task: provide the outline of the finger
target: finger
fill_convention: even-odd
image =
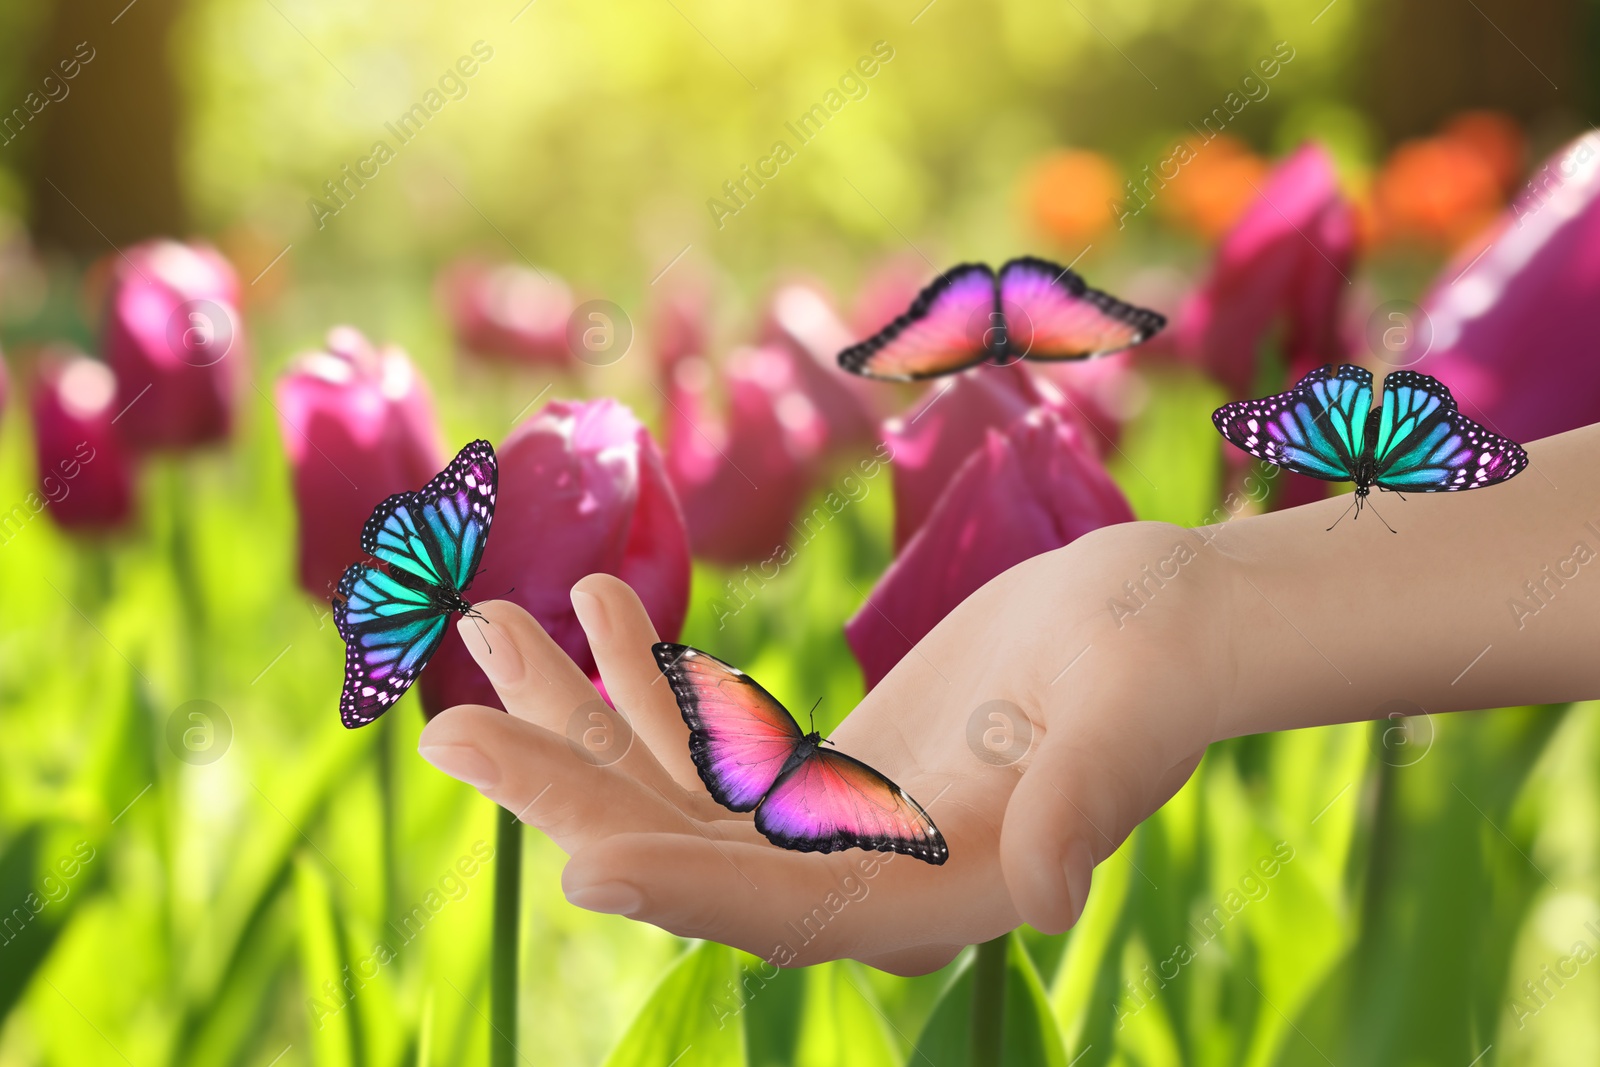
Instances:
[[[902,977],[915,977],[931,973],[948,965],[965,946],[958,944],[931,944],[864,959],[859,961],[878,970]]]
[[[463,617],[457,627],[467,648],[485,674],[508,711],[516,717],[561,733],[574,709],[600,697],[584,673],[524,608],[509,601],[489,601],[474,606],[483,619]]]
[[[1166,776],[1146,750],[1130,752],[1124,741],[1098,736],[1094,731],[1058,725],[1051,730],[1013,792],[1006,808],[1000,843],[1000,860],[1010,894],[1021,919],[1044,933],[1061,933],[1077,921],[1087,900],[1093,866],[1114,852],[1145,813],[1143,802],[1156,795]],[[1123,758],[1109,760],[1108,753],[1120,754]]]
[[[588,637],[604,684],[615,705],[626,712],[634,730],[659,762],[677,782],[694,793],[704,789],[688,751],[688,733],[672,691],[651,655],[651,646],[660,639],[642,603],[629,585],[609,574],[592,574],[577,582],[571,593],[574,609]]]
[[[706,938],[744,949],[777,966],[803,965],[846,957],[912,964],[908,950],[994,938],[1016,923],[1008,903],[994,898],[998,880],[985,876],[980,862],[933,867],[906,856],[854,850],[826,856],[785,851],[764,843],[744,843],[685,835],[626,834],[608,838],[575,854],[562,875],[567,899],[579,907],[628,915],[685,937]]]
[[[445,710],[426,725],[419,740],[419,754],[438,769],[479,789],[484,795],[545,833],[569,854],[610,835],[643,831],[682,832],[686,819],[662,791],[628,773],[596,764],[563,736],[489,707],[462,705]]]

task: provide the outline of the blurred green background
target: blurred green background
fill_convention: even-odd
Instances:
[[[33,348],[62,338],[96,350],[93,265],[116,247],[154,235],[205,236],[229,254],[246,286],[255,375],[234,446],[146,469],[139,527],[111,541],[67,538],[43,517],[0,548],[0,909],[50,885],[48,905],[0,948],[0,1064],[384,1065],[485,1063],[490,874],[440,882],[494,833],[487,803],[413,756],[421,719],[413,701],[369,731],[345,732],[334,715],[343,651],[324,610],[296,588],[289,476],[267,394],[283,363],[341,321],[408,348],[434,384],[450,440],[499,436],[546,380],[459,377],[432,279],[463,251],[544,265],[643,318],[651,281],[667,267],[714,279],[722,341],[749,333],[767,287],[788,276],[818,277],[845,301],[886,256],[926,267],[1029,250],[1071,259],[1098,285],[1177,289],[1204,264],[1216,227],[1153,213],[1116,226],[1044,221],[1028,176],[1052,150],[1092,150],[1122,179],[1160,159],[1280,41],[1296,56],[1230,129],[1248,154],[1270,160],[1310,135],[1329,143],[1358,202],[1400,142],[1429,135],[1460,110],[1491,108],[1516,122],[1535,160],[1600,114],[1600,5],[1590,2],[1012,0],[751,5],[719,0],[422,4],[293,0],[0,3],[0,112],[22,102],[50,66],[87,40],[96,56],[61,98],[0,148],[0,335],[21,381]],[[1061,938],[1022,933],[1012,944],[1008,1039],[1014,1062],[1056,1064],[1581,1063],[1600,1054],[1600,967],[1548,982],[1577,939],[1600,951],[1600,721],[1587,705],[1325,729],[1216,745],[1193,781],[1101,868],[1083,923]],[[560,853],[535,833],[526,854],[521,1044],[527,1064],[675,1063],[945,1064],[964,1043],[969,961],[912,981],[840,963],[782,975],[719,1026],[746,957],[566,905],[559,891]],[[700,566],[685,637],[743,665],[782,697],[824,677],[831,725],[861,691],[840,627],[890,559],[891,503],[886,485],[849,510],[722,633],[710,607],[726,575]],[[1219,453],[1205,415],[1222,394],[1193,376],[1152,374],[1152,399],[1127,428],[1114,471],[1142,517],[1201,522],[1219,503],[1222,471],[1208,457],[1156,492],[1135,470]],[[721,227],[707,204],[881,40],[893,51],[866,89]],[[493,51],[465,88],[322,226],[309,203],[354,162],[477,41]],[[1374,244],[1360,283],[1382,298],[1412,298],[1450,248]],[[191,699],[222,709],[233,736],[214,764],[176,759],[167,727]],[[341,1008],[344,977],[431,890],[449,902]],[[13,401],[0,430],[0,503],[24,498],[34,483],[25,406]],[[654,418],[656,402],[641,356],[590,380]],[[1181,945],[1194,957],[1155,990]]]

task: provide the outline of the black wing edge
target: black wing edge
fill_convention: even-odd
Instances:
[[[889,784],[926,820],[932,833],[928,842],[904,842],[893,838],[867,837],[841,832],[824,839],[794,838],[761,826],[758,812],[757,829],[773,844],[791,851],[828,854],[855,848],[867,851],[890,852],[910,856],[934,866],[941,866],[949,860],[949,849],[942,833],[923,807],[908,793],[874,768],[842,752],[830,751],[829,756],[843,759],[862,767]]]
[[[1109,316],[1136,328],[1140,335],[1126,347],[1130,348],[1145,343],[1166,327],[1168,319],[1159,312],[1126,302],[1106,292],[1089,286],[1083,277],[1070,268],[1040,257],[1030,256],[1017,257],[1005,262],[996,276],[1002,277],[1006,268],[1014,264],[1035,267],[1054,273],[1058,283],[1068,289],[1074,296],[1085,300]],[[1039,362],[1051,362],[1037,357],[1027,357]]]
[[[683,673],[678,670],[678,662],[689,653],[708,658],[736,674],[769,698],[793,720],[786,707],[744,672],[699,649],[679,643],[659,642],[651,646],[658,666],[671,688],[682,717],[690,730],[689,751],[697,772],[708,792],[719,804],[735,812],[752,812],[760,803],[762,798],[742,807],[734,803],[720,785],[711,768],[710,737],[701,722],[696,705],[697,697],[694,687],[688,684]],[[798,722],[794,727],[799,734]]]
[[[986,263],[964,262],[953,267],[941,274],[921,290],[906,312],[902,313],[872,336],[842,350],[837,357],[840,368],[859,376],[891,381],[913,381],[941,377],[955,371],[945,370],[932,374],[886,375],[872,373],[866,366],[872,356],[885,347],[909,327],[926,316],[933,303],[959,278],[972,271],[982,271],[994,280],[998,276]],[[981,356],[973,365],[983,361]]]

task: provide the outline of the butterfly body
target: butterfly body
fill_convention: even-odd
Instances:
[[[1352,481],[1358,512],[1373,488],[1396,492],[1452,492],[1484,487],[1507,480],[1527,468],[1528,456],[1518,444],[1491,432],[1461,414],[1449,389],[1433,377],[1406,370],[1386,375],[1381,400],[1374,406],[1371,373],[1356,365],[1325,366],[1310,373],[1291,389],[1273,396],[1223,405],[1212,417],[1221,436],[1248,453],[1289,470],[1326,481]]]
[[[983,263],[963,263],[944,273],[923,289],[907,310],[874,335],[841,351],[838,358],[843,369],[863,376],[891,380],[918,380],[952,373],[986,362],[1003,365],[1025,359],[1052,361],[1085,359],[1142,343],[1165,326],[1164,317],[1091,288],[1070,269],[1034,256],[1008,260],[998,272]]]
[[[689,750],[696,769],[714,799],[735,812],[755,811],[755,828],[776,845],[796,851],[829,853],[851,848],[899,852],[938,866],[947,861],[949,848],[925,811],[903,789],[866,764],[836,750],[817,731],[803,732],[788,711],[753,679],[715,657],[681,644],[659,643],[652,648],[659,667],[668,680],[690,733]]]
[[[497,465],[492,446],[482,440],[469,443],[440,474],[418,491],[393,495],[376,507],[362,531],[361,548],[377,564],[357,563],[348,568],[339,584],[333,610],[336,626],[347,647],[345,678],[340,707],[343,724],[351,729],[374,721],[405,693],[437,648],[452,618],[476,614],[464,594],[476,575],[491,524],[497,490]]]

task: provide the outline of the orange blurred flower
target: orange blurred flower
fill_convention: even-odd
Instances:
[[[1509,195],[1517,188],[1526,167],[1527,140],[1519,125],[1510,115],[1495,111],[1467,111],[1454,116],[1442,129],[1441,136],[1458,142],[1469,148],[1483,160],[1493,172],[1503,195]]]
[[[1254,201],[1269,165],[1240,139],[1220,133],[1208,141],[1192,139],[1175,149],[1172,159],[1163,164],[1171,172],[1171,163],[1177,163],[1177,175],[1154,195],[1162,213],[1171,223],[1195,233],[1208,241],[1216,240],[1239,220],[1248,206]]]
[[[1111,206],[1121,193],[1118,169],[1103,156],[1092,151],[1077,149],[1058,149],[1047,154],[1034,165],[1026,179],[1025,192],[1028,211],[1035,224],[1063,245],[1077,245],[1094,239],[1104,232],[1113,220]]]
[[[1379,239],[1387,241],[1413,241],[1453,248],[1482,229],[1493,219],[1504,201],[1499,180],[1491,164],[1464,142],[1444,135],[1404,142],[1393,151],[1375,181],[1374,194]]]
[[[1454,249],[1487,227],[1520,182],[1525,165],[1526,139],[1514,120],[1501,112],[1471,111],[1456,115],[1434,136],[1402,142],[1392,153],[1375,180],[1373,195],[1378,240],[1412,241]]]

